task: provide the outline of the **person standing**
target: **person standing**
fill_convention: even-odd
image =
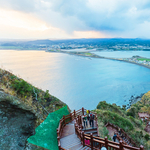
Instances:
[[[90,127],[92,127],[93,129],[94,125],[94,116],[91,112],[90,115]]]
[[[85,116],[87,115],[83,116],[83,121],[85,129],[87,126],[87,116]]]
[[[119,135],[121,135],[121,129],[120,128],[118,129]]]
[[[114,142],[116,142],[116,140],[117,136],[115,132],[113,138]]]
[[[86,113],[87,117],[87,121],[89,122],[90,125],[90,121],[89,110],[87,110],[87,115]]]

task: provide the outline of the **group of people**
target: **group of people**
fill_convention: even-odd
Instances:
[[[93,114],[88,110],[86,111],[86,115],[82,116],[83,121],[85,129],[88,125],[88,121],[89,123],[91,128],[92,127],[93,129],[94,125],[94,119],[95,115]]]

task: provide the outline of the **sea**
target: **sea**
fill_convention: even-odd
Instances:
[[[0,67],[9,71],[22,78],[35,86],[44,90],[44,91],[49,90],[50,94],[56,97],[68,105],[72,111],[77,110],[83,107],[90,110],[95,109],[100,101],[105,101],[110,104],[115,103],[120,106],[128,104],[131,96],[138,96],[142,93],[148,92],[150,89],[150,69],[144,67],[129,63],[112,60],[95,58],[90,58],[79,56],[71,55],[64,53],[47,52],[43,51],[33,50],[0,50]],[[128,58],[137,55],[150,58],[150,52],[144,51],[125,51],[121,52],[113,51],[105,51],[97,52],[96,50],[95,54],[102,56],[118,58]]]

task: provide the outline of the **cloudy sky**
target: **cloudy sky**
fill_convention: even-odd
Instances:
[[[0,0],[0,39],[35,39],[55,39],[86,38],[111,38],[115,37],[130,38],[150,38],[150,0]]]

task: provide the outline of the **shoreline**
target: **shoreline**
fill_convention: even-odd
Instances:
[[[133,64],[137,65],[148,68],[149,70],[150,68],[150,66],[144,65],[145,64],[140,64],[138,63],[125,60],[115,59],[108,58],[104,58],[104,59],[108,59],[113,60],[120,61]]]
[[[84,52],[66,52],[62,51],[64,52],[61,51],[57,53],[64,53],[72,55],[80,56],[84,57],[93,58],[108,59],[111,60],[120,61],[133,64],[137,65],[150,69],[150,66],[144,65],[145,64],[140,64],[135,62],[124,60],[122,60],[118,58],[119,59],[115,58],[110,58],[101,56],[91,53],[90,54],[92,55],[85,55]]]

